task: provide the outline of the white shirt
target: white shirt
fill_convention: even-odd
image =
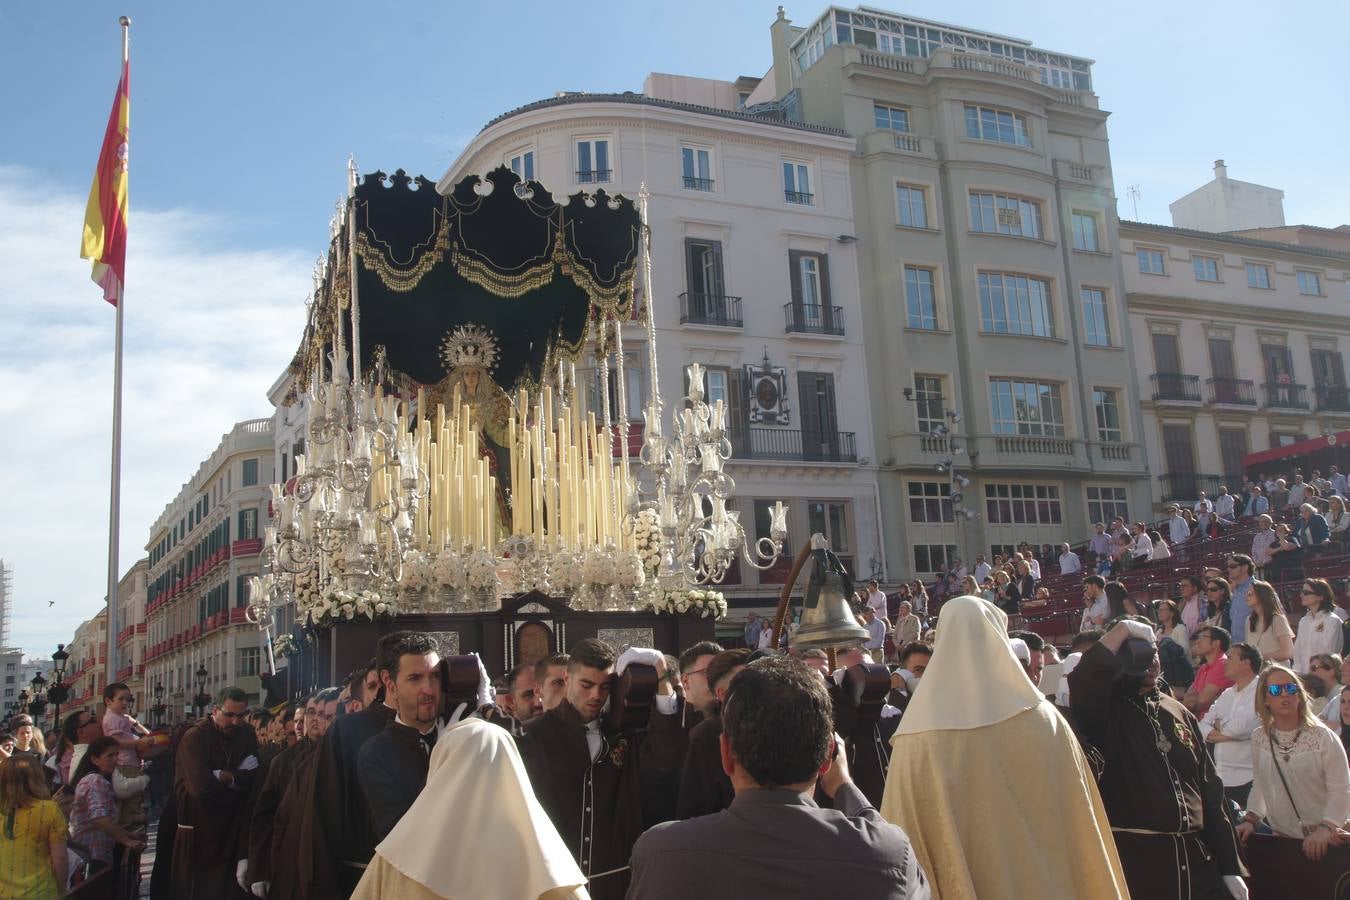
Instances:
[[[1168,523],[1171,543],[1176,544],[1185,541],[1190,535],[1191,531],[1189,523],[1180,514],[1169,518]]]
[[[1085,610],[1082,620],[1080,631],[1092,630],[1103,626],[1109,613],[1109,601],[1104,591],[1099,593],[1090,606]],[[1062,671],[1062,675],[1067,676],[1067,671]]]
[[[975,567],[974,578],[978,584],[983,584],[984,580],[989,577],[992,571],[992,566],[987,562],[982,561]]]
[[[1193,507],[1193,512],[1198,515],[1203,512],[1208,512],[1212,510],[1212,506],[1210,501],[1207,497],[1203,499],[1197,500]]]
[[[1080,572],[1082,571],[1081,559],[1071,550],[1059,556],[1060,573],[1065,575]]]
[[[1312,657],[1321,654],[1335,653],[1339,654],[1343,645],[1342,624],[1340,619],[1331,612],[1313,611],[1306,614],[1300,619],[1294,645],[1293,668],[1296,673],[1305,674],[1309,672]]]
[[[1347,489],[1347,476],[1343,473],[1338,472],[1330,479],[1334,493],[1345,498]]]
[[[1082,656],[1082,652],[1073,652],[1064,657],[1061,663],[1061,675],[1055,698],[1056,705],[1066,708],[1070,706],[1070,693],[1068,676],[1078,664]]]
[[[1233,515],[1235,502],[1234,497],[1230,494],[1222,494],[1216,499],[1214,512],[1220,517],[1226,519],[1231,519]]]
[[[1132,554],[1136,560],[1151,560],[1153,552],[1153,546],[1151,538],[1145,533],[1141,533],[1134,538],[1132,549]]]
[[[1287,763],[1282,752],[1278,764],[1294,800],[1292,808],[1276,766],[1264,728],[1258,728],[1252,735],[1255,778],[1247,809],[1264,817],[1277,834],[1288,837],[1302,837],[1302,825],[1314,825],[1325,822],[1343,826],[1350,817],[1350,773],[1345,750],[1338,736],[1320,723],[1313,727],[1304,727],[1295,739],[1292,733],[1276,733],[1276,737],[1282,744],[1292,744]]]
[[[1163,560],[1171,558],[1172,554],[1165,540],[1161,540],[1153,545],[1151,560]]]
[[[867,600],[867,605],[875,611],[878,618],[884,620],[888,618],[887,611],[887,599],[885,594],[879,590],[868,593]]]
[[[886,622],[879,618],[874,617],[872,621],[864,626],[868,632],[869,638],[865,646],[869,650],[881,649],[884,645],[884,643],[887,632]]]
[[[1289,488],[1289,496],[1287,505],[1296,508],[1303,504],[1306,493],[1307,487],[1306,483],[1296,483]]]
[[[1039,561],[1034,556],[1028,561],[1031,574],[1035,580],[1040,581],[1042,578],[1040,565]]]
[[[1260,722],[1255,710],[1256,689],[1259,679],[1254,677],[1245,688],[1239,689],[1234,685],[1227,688],[1219,694],[1201,720],[1201,734],[1203,739],[1219,722],[1219,731],[1233,740],[1217,742],[1214,746],[1216,769],[1225,787],[1239,787],[1253,780],[1253,760],[1251,735]]]

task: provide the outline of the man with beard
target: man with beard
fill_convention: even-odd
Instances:
[[[397,713],[381,733],[367,741],[358,755],[357,774],[367,805],[377,843],[385,837],[416,799],[426,782],[429,758],[440,733],[441,680],[438,668],[440,659],[435,639],[427,634],[410,632],[390,650],[391,667],[381,672],[387,701],[394,705]]]
[[[521,664],[512,669],[507,677],[507,692],[505,700],[506,711],[509,717],[509,730],[515,735],[522,734],[524,726],[542,712],[542,705],[536,689],[535,666],[531,664]]]
[[[569,657],[565,652],[548,656],[536,663],[534,672],[537,695],[540,701],[541,713],[550,711],[560,704],[566,693],[566,679]]]
[[[1234,831],[1223,810],[1223,784],[1205,747],[1199,722],[1182,704],[1156,688],[1160,666],[1151,625],[1145,620],[1131,617],[1115,621],[1101,640],[1086,650],[1069,676],[1071,709],[1078,734],[1104,761],[1098,781],[1131,896],[1155,900],[1206,900],[1230,896],[1243,900],[1248,896]]]
[[[627,867],[632,846],[653,814],[643,808],[644,779],[668,779],[679,746],[675,693],[666,678],[664,656],[656,650],[629,648],[616,660],[614,650],[605,642],[590,638],[579,641],[571,650],[566,679],[566,695],[557,706],[531,722],[518,742],[522,759],[540,803],[591,882],[589,892],[594,900],[615,900],[624,896],[628,882]],[[610,695],[612,674],[621,674],[630,662],[655,667],[659,687],[647,730],[613,729],[600,719]]]
[[[248,835],[248,868],[247,881],[254,896],[265,896],[271,886],[274,854],[274,847],[282,846],[287,824],[294,817],[291,810],[281,811],[283,799],[294,782],[297,769],[311,754],[337,713],[338,689],[328,688],[310,697],[303,706],[304,737],[265,763],[259,774],[261,783],[254,800]],[[280,865],[291,869],[290,860],[283,860]]]
[[[245,896],[238,884],[237,862],[251,782],[258,765],[256,735],[244,720],[247,709],[247,695],[237,687],[223,688],[210,715],[186,732],[179,745],[176,757],[175,799],[177,828],[173,838],[173,895],[196,900],[221,900]]]
[[[344,699],[339,715],[345,715],[362,711],[375,702],[380,686],[379,674],[376,665],[376,661],[373,657],[366,663],[351,672],[346,680],[346,689],[348,696]]]

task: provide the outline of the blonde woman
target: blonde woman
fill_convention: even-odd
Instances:
[[[1294,650],[1294,632],[1281,608],[1278,597],[1272,585],[1265,581],[1254,580],[1245,600],[1250,610],[1248,618],[1247,641],[1257,648],[1265,660],[1286,665],[1290,664]]]
[[[1344,830],[1350,817],[1350,771],[1345,750],[1338,736],[1312,714],[1309,697],[1295,673],[1281,664],[1267,665],[1257,681],[1256,710],[1261,723],[1252,734],[1254,777],[1247,810],[1236,832],[1244,844],[1262,820],[1278,835],[1302,840],[1304,854],[1310,861],[1321,861],[1329,846],[1350,842],[1350,835]]]
[[[0,896],[28,900],[54,900],[61,896],[67,867],[66,844],[66,821],[48,792],[41,762],[21,753],[0,763]]]

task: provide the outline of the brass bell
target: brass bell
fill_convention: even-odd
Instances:
[[[859,625],[847,599],[852,593],[852,583],[837,557],[819,544],[812,549],[814,566],[804,601],[800,625],[792,640],[792,645],[802,650],[809,649],[850,648],[864,645],[869,637],[868,631]]]

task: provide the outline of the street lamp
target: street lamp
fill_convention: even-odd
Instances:
[[[30,681],[31,691],[31,698],[29,706],[29,711],[36,719],[42,716],[46,708],[46,700],[44,696],[44,689],[46,685],[46,679],[39,670]]]
[[[194,698],[194,705],[199,708],[199,715],[205,715],[205,709],[209,705],[211,700],[210,696],[205,693],[205,687],[208,673],[203,663],[195,672],[195,681],[197,689],[197,694]]]
[[[153,691],[156,701],[152,709],[155,717],[156,724],[162,726],[165,712],[165,705],[163,701],[165,690],[162,681],[157,681]]]
[[[54,680],[48,691],[48,700],[54,704],[55,708],[54,719],[59,729],[60,725],[60,705],[69,698],[69,693],[64,681],[69,654],[65,650],[65,644],[58,644],[58,650],[52,654],[54,665]]]

